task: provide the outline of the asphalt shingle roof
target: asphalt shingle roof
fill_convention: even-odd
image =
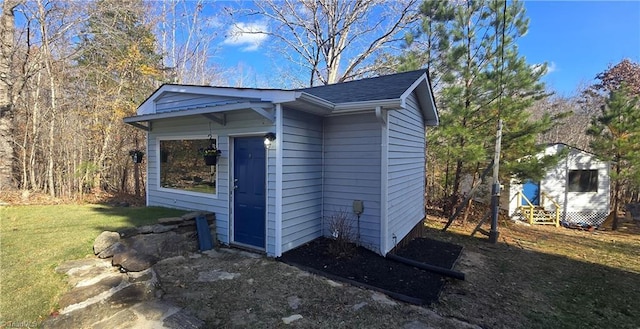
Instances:
[[[335,104],[340,103],[392,99],[397,99],[421,76],[427,71],[424,70],[417,70],[389,75],[346,82],[307,88],[297,90],[322,98]]]

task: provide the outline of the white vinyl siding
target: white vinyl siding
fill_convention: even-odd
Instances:
[[[283,112],[282,151],[283,156],[282,181],[282,253],[321,236],[322,210],[322,119],[313,115],[285,108]]]
[[[373,250],[379,250],[380,238],[381,166],[381,126],[373,113],[329,117],[324,120],[324,198],[323,212],[325,219],[325,234],[331,234],[327,230],[327,218],[338,211],[344,211],[353,215],[352,206],[354,200],[364,200],[364,211],[360,219],[360,235],[362,244]],[[356,231],[354,222],[354,232]]]
[[[385,237],[388,250],[381,250],[384,255],[394,247],[392,236],[397,236],[397,242],[409,232],[418,222],[424,218],[425,156],[425,129],[422,116],[417,103],[415,95],[411,94],[407,99],[405,109],[388,111],[388,161],[387,210],[388,222],[387,231]]]
[[[545,192],[558,202],[565,205],[563,211],[567,213],[576,212],[595,212],[608,213],[610,205],[609,200],[610,188],[608,164],[599,160],[592,154],[575,149],[571,149],[569,153],[565,159],[561,159],[556,167],[550,170],[545,177],[540,183],[540,191]],[[571,192],[568,188],[568,173],[573,170],[598,170],[598,183],[597,190],[593,192]],[[561,144],[557,144],[547,148],[547,153],[558,153],[565,146]]]
[[[227,123],[224,127],[201,116],[193,116],[153,121],[151,130],[148,134],[148,152],[147,193],[149,206],[162,206],[190,210],[201,210],[214,212],[216,217],[218,240],[225,244],[229,244],[230,222],[230,188],[229,184],[230,170],[230,153],[229,136],[240,135],[256,135],[260,136],[267,132],[274,131],[274,124],[250,110],[243,110],[227,113]],[[159,188],[158,166],[159,150],[158,139],[164,139],[199,138],[206,139],[210,133],[217,136],[217,144],[222,153],[217,165],[217,195],[195,194],[184,194],[179,191]],[[269,152],[267,162],[268,166],[267,179],[267,202],[273,201],[275,193],[274,157],[276,152]],[[267,206],[267,243],[273,247],[274,239],[270,234],[274,234],[275,212],[270,202]]]
[[[597,159],[595,155],[572,147],[566,157],[560,160],[557,165],[547,170],[546,174],[540,182],[540,193],[544,192],[559,204],[561,208],[560,217],[561,221],[577,223],[583,220],[593,223],[602,222],[609,213],[610,205],[610,179],[609,164]],[[571,170],[597,170],[597,190],[592,192],[571,192],[568,188],[568,175]],[[522,190],[522,184],[512,179],[509,191],[509,214],[515,218],[519,218],[518,205],[516,196],[517,192]],[[547,147],[544,154],[556,154],[567,146],[563,144],[554,144]],[[544,205],[547,210],[554,211],[555,207],[551,202],[545,201]]]

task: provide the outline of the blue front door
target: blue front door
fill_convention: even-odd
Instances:
[[[539,197],[540,193],[539,182],[535,182],[531,180],[527,180],[523,185],[523,193],[526,198],[534,205],[539,205]],[[523,199],[522,201],[522,205],[527,205],[527,201]]]
[[[265,193],[266,171],[265,150],[263,141],[261,137],[234,138],[234,156],[233,160],[234,196],[233,200],[234,212],[234,224],[233,229],[234,241],[240,243],[265,249],[265,210],[266,198]]]

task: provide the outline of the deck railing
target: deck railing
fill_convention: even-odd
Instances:
[[[555,214],[554,223],[556,227],[560,226],[559,220],[560,222],[560,204],[557,202],[550,196],[545,192],[541,192],[541,206],[545,207],[544,206],[544,201],[547,200],[551,202],[554,206],[555,210]]]
[[[546,193],[544,192],[541,193],[541,199],[540,206],[535,205],[526,197],[522,191],[518,191],[516,195],[516,201],[523,217],[527,220],[529,224],[552,224],[559,228],[560,212],[560,204],[557,202]],[[553,215],[547,213],[544,207],[544,202],[546,201],[550,202],[554,205],[555,211]],[[550,219],[551,223],[547,221],[538,221],[534,219],[541,216],[540,215]],[[527,204],[523,205],[523,200]]]
[[[523,216],[525,216],[529,224],[533,224],[533,216],[535,207],[529,199],[524,195],[522,191],[518,191],[516,195],[517,202],[518,206],[520,209]],[[523,205],[522,202],[523,200],[526,201],[527,205]]]

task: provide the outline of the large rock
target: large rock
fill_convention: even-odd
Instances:
[[[86,258],[82,259],[67,261],[58,265],[55,269],[56,272],[61,274],[72,275],[80,271],[98,267],[101,268],[109,268],[111,265],[105,261],[100,259],[92,258]]]
[[[138,228],[138,232],[139,234],[162,233],[168,232],[178,227],[177,225],[171,225],[153,224],[155,225],[151,225],[143,226]]]
[[[126,245],[130,248],[135,249],[138,253],[152,255],[160,259],[172,257],[195,251],[197,250],[197,238],[186,234],[180,234],[173,232],[165,232],[167,233],[155,234],[149,234],[139,235],[124,239]]]
[[[64,309],[72,305],[81,303],[95,296],[102,294],[123,284],[124,277],[120,274],[106,277],[93,284],[84,286],[76,287],[61,297],[59,303],[60,308]]]
[[[161,218],[157,220],[159,224],[166,225],[172,225],[179,224],[185,220],[181,217],[168,217],[166,218]]]
[[[93,248],[96,255],[103,251],[112,245],[120,240],[120,235],[116,232],[104,231],[95,239]]]
[[[152,328],[152,326],[143,326],[139,324],[141,320],[137,313],[130,308],[126,308],[111,316],[101,319],[97,322],[91,324],[91,329],[101,329],[124,328]]]
[[[158,276],[152,268],[138,273],[111,273],[99,280],[95,279],[86,279],[80,282],[66,294],[62,296],[60,302],[61,310],[43,323],[44,328],[162,328],[162,320],[172,314],[177,313],[180,309],[169,305],[164,305],[157,301],[159,288]],[[72,279],[82,271],[74,269],[67,271]],[[163,310],[168,314],[159,315]],[[79,269],[85,269],[85,265]]]
[[[162,220],[157,224],[135,228],[128,228],[118,232],[102,232],[94,241],[94,248],[97,258],[66,262],[57,267],[56,272],[67,274],[69,283],[74,287],[60,299],[60,310],[43,323],[44,328],[157,328],[192,329],[203,328],[205,323],[186,311],[161,301],[163,293],[157,276],[152,266],[162,259],[168,258],[175,262],[184,259],[184,255],[197,251],[198,243],[195,217],[202,215],[206,216],[212,234],[215,239],[215,217],[213,213],[203,212],[193,212],[183,217]],[[203,281],[234,279],[238,273],[214,272],[205,272],[199,279]]]
[[[114,257],[111,263],[115,266],[120,266],[129,271],[136,271],[143,270],[155,264],[158,260],[183,255],[187,253],[197,251],[198,247],[198,242],[194,232],[190,233],[179,234],[173,231],[159,233],[139,234],[123,238],[100,252],[97,257],[104,258]],[[152,225],[157,228],[163,225]],[[147,227],[151,230],[152,226]],[[166,226],[171,227],[175,228],[175,226]]]
[[[119,242],[116,242],[98,254],[97,256],[102,259],[107,258],[113,257],[115,254],[122,253],[126,251],[126,247],[123,243]]]
[[[154,300],[156,296],[155,293],[155,287],[149,285],[145,282],[139,282],[128,285],[117,291],[112,295],[104,301],[111,307],[128,307],[138,303],[138,302],[145,301]]]
[[[127,228],[126,228],[118,230],[118,232],[121,237],[121,238],[125,238],[137,235],[139,234],[138,229],[137,227],[129,227]]]
[[[134,249],[130,249],[122,253],[115,254],[112,259],[112,266],[119,266],[126,271],[136,272],[143,271],[149,268],[155,264],[159,259],[159,258],[153,255],[146,254],[138,252]]]
[[[68,277],[68,283],[73,286],[90,284],[108,276],[114,275],[118,275],[119,271],[115,268],[114,268],[109,260],[94,258],[86,259],[70,261],[60,264],[56,269],[56,273],[66,274]]]

